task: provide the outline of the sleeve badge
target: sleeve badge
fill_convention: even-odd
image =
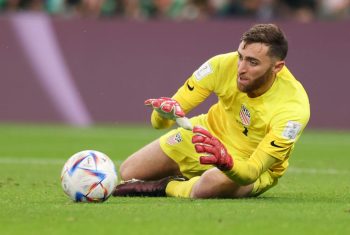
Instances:
[[[288,121],[286,126],[283,131],[282,136],[290,140],[294,140],[296,138],[300,131],[302,126],[302,124],[298,122],[294,121]]]

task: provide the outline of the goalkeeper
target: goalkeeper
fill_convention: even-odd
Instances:
[[[130,156],[119,168],[123,182],[117,186],[113,194],[115,196],[169,196],[191,198],[237,198],[258,196],[277,184],[278,180],[285,172],[295,144],[309,120],[310,112],[308,97],[303,87],[294,77],[285,64],[288,48],[288,44],[284,34],[275,24],[257,24],[243,34],[237,51],[214,56],[197,69],[172,98],[162,97],[145,101],[145,104],[154,109],[151,118],[152,126],[157,129],[169,128],[177,121],[180,127],[169,132]],[[218,102],[211,107],[207,113],[191,118],[188,123],[185,115],[207,98],[213,92],[218,98]]]

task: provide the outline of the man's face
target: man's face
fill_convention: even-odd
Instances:
[[[274,62],[268,54],[269,47],[262,43],[256,43],[246,44],[245,42],[241,42],[238,49],[239,59],[238,66],[238,70],[237,85],[240,91],[244,92],[253,97],[260,95],[261,91],[265,92],[265,87],[269,88],[274,75]]]

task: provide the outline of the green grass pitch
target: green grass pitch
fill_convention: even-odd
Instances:
[[[65,160],[74,153],[86,149],[95,149],[106,153],[118,164],[130,154],[163,133],[144,126],[101,126],[83,129],[61,126],[9,125],[1,124],[0,129],[0,235],[25,234],[47,234],[54,235],[73,234],[77,235],[96,234],[136,235],[151,234],[198,234],[202,235],[223,234],[276,234],[280,235],[293,234],[342,234],[350,234],[350,132],[314,131],[306,130],[299,142],[290,161],[290,168],[276,187],[257,198],[251,199],[221,200],[217,199],[207,200],[199,200],[168,198],[111,198],[103,204],[74,203],[63,193],[60,183],[60,173]]]

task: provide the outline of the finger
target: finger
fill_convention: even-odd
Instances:
[[[174,113],[176,117],[184,117],[185,115],[185,113],[182,109],[178,103],[176,103],[174,107]]]
[[[153,101],[156,99],[150,98],[152,99],[148,99],[144,101],[144,104],[147,106],[151,106]]]
[[[211,141],[208,137],[200,135],[196,134],[198,135],[194,135],[192,138],[192,143],[197,144],[195,143],[202,144],[207,144],[211,145]]]
[[[153,99],[151,103],[152,107],[155,109],[160,108],[161,105],[163,101],[160,99]]]
[[[216,164],[217,160],[215,157],[216,156],[201,156],[199,159],[200,163],[203,164]]]
[[[211,146],[199,144],[195,144],[195,149],[197,153],[207,153],[213,155],[215,155],[216,151],[215,148],[214,148]]]
[[[212,134],[211,136],[210,132],[203,128],[199,126],[195,126],[193,129],[193,133],[198,134],[204,135],[205,136],[209,138],[212,138]]]
[[[204,146],[199,144],[197,144],[194,146],[197,153],[205,153],[206,152]]]
[[[172,103],[168,103],[164,102],[160,107],[162,111],[164,111],[166,113],[170,113],[172,110],[174,106]]]
[[[144,104],[147,106],[152,106],[152,108],[159,108],[159,107],[161,103],[159,100],[160,99],[146,99],[148,100],[144,101]]]

